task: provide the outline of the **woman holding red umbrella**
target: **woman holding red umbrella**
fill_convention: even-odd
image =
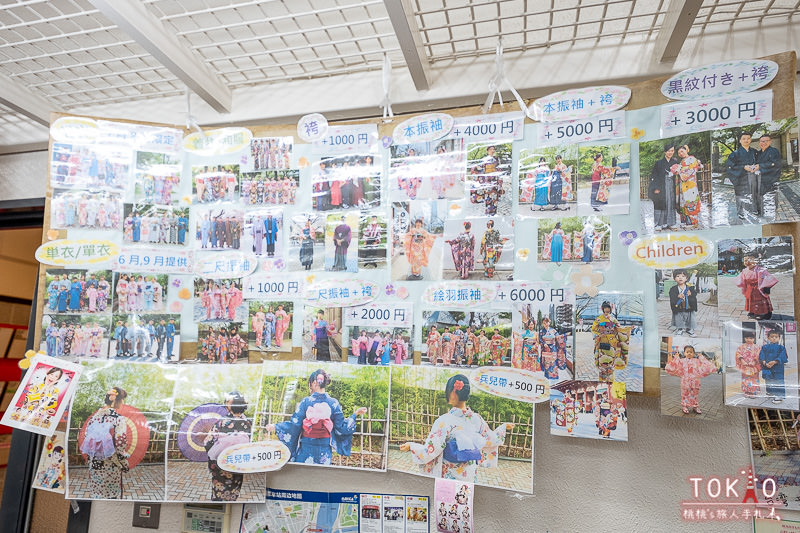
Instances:
[[[123,474],[129,471],[128,455],[127,428],[126,418],[118,412],[127,397],[127,392],[117,385],[108,390],[104,399],[104,406],[94,413],[86,425],[85,435],[79,451],[88,456],[90,481],[89,488],[92,498],[107,499],[120,499],[123,495]]]

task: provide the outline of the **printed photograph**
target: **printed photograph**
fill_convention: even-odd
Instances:
[[[175,245],[183,246],[187,245],[187,233],[189,229],[189,211],[188,207],[181,208],[146,204],[124,204],[123,239],[124,244]]]
[[[114,272],[114,291],[113,312],[122,314],[146,312],[151,313],[165,312],[170,288],[169,275],[165,274]]]
[[[180,328],[181,314],[149,313],[131,313],[129,314],[113,314],[111,322],[112,326],[109,345],[109,358],[122,359],[139,362],[160,362],[165,363],[178,361],[180,349]]]
[[[325,307],[303,306],[302,357],[303,361],[325,361],[346,362],[346,348],[343,337],[342,307]]]
[[[776,409],[785,408],[798,410],[798,370],[796,322],[759,321],[747,321],[745,322],[726,322],[724,327],[723,348],[726,369],[725,388],[725,404],[730,405]]]
[[[232,202],[236,199],[237,185],[239,174],[239,164],[228,164],[226,165],[195,165],[191,167],[192,177],[192,200],[194,204],[221,202]]]
[[[800,189],[800,174],[798,170],[798,129],[797,116],[786,119],[713,131],[711,135],[713,151],[712,161],[713,215],[713,226],[749,224],[760,224],[785,221],[795,221],[800,219],[800,206],[795,199]]]
[[[520,215],[541,218],[564,217],[575,217],[577,213],[577,175],[578,149],[577,145],[567,145],[529,149],[521,149],[518,170]]]
[[[574,346],[574,318],[575,301],[574,297],[559,304],[541,305],[530,303],[517,305],[512,317],[512,329],[514,353],[512,359],[512,367],[537,372],[543,372],[544,376],[553,382],[558,382],[573,379],[575,374],[573,358]]]
[[[290,463],[318,466],[346,468],[375,471],[385,471],[387,467],[388,410],[389,406],[390,368],[381,366],[366,366],[300,361],[278,361],[264,365],[253,437],[253,441],[278,440],[288,447],[291,454]]]
[[[242,285],[242,279],[213,279],[194,278],[194,321],[199,322],[234,321],[247,322],[247,307],[243,300]]]
[[[50,228],[57,229],[104,230],[120,230],[123,211],[123,202],[121,193],[117,192],[94,190],[87,191],[83,190],[55,189],[53,195],[50,206]]]
[[[349,307],[343,310],[344,329],[347,334],[350,349],[347,362],[354,364],[384,365],[393,364],[414,364],[413,331],[413,303],[396,303],[378,302],[359,306]]]
[[[125,189],[130,178],[130,168],[132,156],[130,148],[126,147],[84,145],[55,142],[52,146],[52,158],[50,166],[51,186],[55,188],[98,188]]]
[[[392,368],[391,430],[389,444],[389,469],[428,477],[452,479],[529,494],[533,491],[533,456],[532,443],[534,416],[532,404],[493,395],[472,387],[469,378],[459,369],[428,366],[404,366]]]
[[[362,214],[360,217],[358,231],[359,238],[358,259],[358,267],[362,269],[373,269],[384,268],[387,263],[389,241],[388,226],[386,218],[383,214]]]
[[[243,230],[243,211],[238,207],[227,206],[214,206],[195,209],[196,230],[195,239],[195,248],[214,250],[239,250],[241,246],[241,241]]]
[[[180,194],[180,179],[182,168],[182,163],[178,155],[154,152],[140,152],[136,152],[136,166],[134,190],[134,199],[136,203],[164,205],[172,205],[178,202]]]
[[[289,224],[288,267],[289,271],[314,270],[323,270],[325,257],[325,237],[326,219],[325,215],[313,214],[299,214],[291,217]]]
[[[443,139],[443,140],[391,146],[390,179],[391,198],[395,201],[405,201],[419,199],[464,199],[465,152],[463,139]]]
[[[52,357],[79,358],[106,358],[109,352],[109,338],[111,331],[111,315],[101,316],[65,314],[44,314],[42,318],[41,343],[40,349]]]
[[[246,212],[244,217],[242,250],[260,257],[274,258],[283,256],[283,231],[284,227],[283,220],[283,212],[281,208],[273,208],[271,209],[261,209]]]
[[[626,388],[624,382],[566,381],[550,387],[550,435],[571,436],[590,439],[604,439],[616,441],[628,441],[628,419],[626,401]]]
[[[251,357],[255,358],[259,352],[263,360],[288,359],[294,359],[292,343],[294,302],[288,301],[275,301],[247,300],[249,314],[248,344]]]
[[[37,468],[32,485],[33,488],[43,490],[64,494],[66,482],[66,472],[65,468],[66,456],[66,434],[62,431],[57,431],[51,436],[46,438],[40,454]]]
[[[723,416],[723,376],[724,368],[721,345],[718,337],[712,338],[690,338],[674,336],[662,336],[660,348],[660,375],[661,415],[708,420],[721,420]]]
[[[603,270],[609,268],[611,251],[610,240],[611,230],[610,217],[592,216],[572,217],[558,219],[550,218],[538,220],[538,261],[542,263],[549,262],[559,266],[563,263],[576,264],[590,264],[595,269]]]
[[[721,339],[722,329],[718,309],[717,265],[709,262],[683,268],[655,270],[656,303],[658,316],[658,331],[663,335]]]
[[[86,363],[72,404],[69,422],[67,462],[67,498],[86,500],[90,499],[144,501],[163,501],[166,495],[165,484],[165,463],[167,448],[167,434],[177,367],[105,361]]]
[[[391,280],[417,280],[433,281],[441,279],[442,266],[444,222],[448,212],[444,201],[411,201],[392,203],[392,247]]]
[[[640,199],[642,226],[646,234],[664,231],[674,231],[708,229],[712,227],[712,196],[711,145],[709,132],[699,132],[677,137],[639,143]]]
[[[630,185],[630,144],[613,144],[611,145],[580,146],[579,150],[578,165],[579,187],[578,194],[578,215],[585,215],[597,214],[602,215],[609,215],[628,214],[630,205],[629,193]]]
[[[611,382],[615,381],[625,383],[626,389],[632,392],[642,392],[643,383],[643,292],[601,292],[593,297],[582,296],[576,298],[576,340],[575,357],[576,379]]]
[[[315,211],[323,211],[347,209],[366,210],[381,206],[382,172],[382,164],[380,156],[368,155],[347,155],[324,158],[312,165],[312,204]]]
[[[505,281],[513,279],[514,259],[514,231],[513,220],[505,217],[475,217],[467,219],[457,219],[449,218],[445,221],[443,239],[449,248],[449,255],[446,249],[443,255],[443,269],[442,278],[446,280],[457,279],[467,279],[488,281],[493,280]]]
[[[467,155],[465,185],[466,198],[464,215],[481,216],[510,215],[513,195],[512,188],[512,143],[500,143],[482,142],[467,145]]]
[[[329,214],[327,218],[325,232],[325,258],[324,263],[326,271],[341,272],[358,272],[358,259],[359,225],[360,215],[356,212]]]
[[[293,137],[288,136],[284,137],[265,137],[261,138],[255,137],[250,140],[250,159],[252,170],[257,171],[277,169],[289,169],[291,165],[291,161],[293,148]]]
[[[791,410],[751,408],[748,412],[751,458],[753,469],[752,473],[756,478],[756,489],[760,495],[766,480],[774,481],[776,490],[775,503],[788,510],[800,510],[800,473],[795,466],[800,460],[800,412]],[[767,490],[772,491],[771,483],[767,483]]]
[[[198,324],[197,351],[197,362],[217,364],[225,364],[248,363],[249,351],[247,336],[247,321],[224,321],[220,322],[202,323]]]
[[[422,312],[422,363],[439,366],[479,367],[484,366],[511,366],[511,311],[477,312],[473,311],[439,310]]]
[[[257,399],[261,374],[261,365],[248,365],[213,368],[203,365],[181,366],[177,374],[167,453],[166,480],[168,501],[206,502],[263,502],[266,495],[266,481],[264,472],[244,474],[228,472],[219,467],[217,460],[225,448],[250,441],[254,419],[257,409]]]
[[[47,299],[44,308],[44,313],[97,314],[106,314],[110,312],[112,295],[111,287],[112,271],[106,270],[62,269],[48,268],[45,272],[45,282]]]
[[[240,203],[249,206],[272,205],[295,205],[299,184],[299,170],[279,170],[277,171],[263,171],[242,173],[240,177]]]
[[[727,239],[717,241],[719,297],[719,316],[721,321],[743,322],[749,319],[785,321],[794,319],[794,301],[793,278],[794,270],[793,245],[791,236],[781,236],[746,239]]]

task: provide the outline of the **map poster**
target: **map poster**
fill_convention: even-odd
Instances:
[[[266,503],[244,504],[240,533],[261,533],[275,531],[290,533],[300,533],[308,531],[324,531],[334,533],[359,533],[359,495],[355,493],[332,493],[275,489],[268,489]]]

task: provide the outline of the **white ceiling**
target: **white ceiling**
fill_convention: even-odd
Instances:
[[[0,151],[21,150],[45,141],[50,110],[154,121],[185,122],[185,87],[192,87],[193,112],[201,124],[276,120],[311,111],[378,114],[382,93],[380,71],[385,53],[393,66],[392,99],[402,111],[459,101],[473,104],[485,96],[498,37],[502,35],[508,76],[524,94],[535,96],[550,88],[606,80],[640,79],[715,60],[753,57],[797,48],[800,0],[189,0],[0,0],[0,119]],[[676,62],[662,61],[659,43],[673,35],[688,35]]]

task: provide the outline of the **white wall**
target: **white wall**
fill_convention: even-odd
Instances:
[[[0,201],[16,200],[45,197],[47,176],[47,160],[48,154],[46,150],[42,151],[0,155]]]
[[[630,442],[626,443],[549,436],[548,410],[544,404],[536,408],[534,496],[518,495],[505,491],[480,487],[476,488],[475,533],[492,532],[659,531],[752,532],[751,522],[707,522],[697,524],[682,522],[680,501],[691,497],[690,476],[737,476],[740,468],[750,463],[746,410],[729,408],[723,422],[700,422],[660,416],[659,399],[631,396],[629,400],[629,424]],[[433,480],[401,473],[370,474],[361,472],[293,466],[269,476],[268,485],[278,488],[309,490],[382,492],[433,495]],[[124,532],[145,532],[130,527],[133,504],[95,502],[89,533]],[[179,532],[182,505],[163,505],[160,532]],[[239,506],[233,506],[234,524],[238,524]],[[784,518],[799,520],[800,513],[787,513]]]

